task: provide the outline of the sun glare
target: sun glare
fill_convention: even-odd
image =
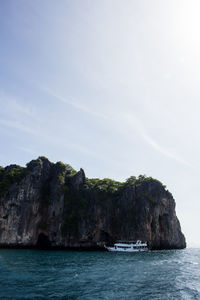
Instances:
[[[183,46],[186,51],[191,51],[191,50],[195,52],[198,51],[199,53],[200,43],[200,33],[199,35],[200,27],[200,20],[199,16],[200,12],[200,1],[194,1],[190,2],[188,1],[183,3],[185,4],[180,6],[182,7],[177,7],[178,11],[179,10],[176,16],[178,16],[177,21],[177,28],[175,29],[176,35],[177,33],[178,42]]]

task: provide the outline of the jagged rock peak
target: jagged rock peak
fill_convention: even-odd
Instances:
[[[85,173],[83,169],[81,167],[80,171],[77,172],[74,176],[73,184],[75,188],[79,188],[80,186],[85,184]]]

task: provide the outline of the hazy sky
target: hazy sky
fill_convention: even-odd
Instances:
[[[118,180],[124,180],[132,175],[144,174],[160,179],[175,196],[177,214],[189,245],[200,245],[200,133],[200,14],[200,0],[194,0],[150,0],[58,0],[0,0],[0,138],[1,142],[0,165],[15,163],[23,165],[27,162],[41,155],[47,156],[51,161],[61,161],[71,164],[75,169],[84,168],[87,177],[108,177]]]

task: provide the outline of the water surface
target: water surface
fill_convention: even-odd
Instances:
[[[0,299],[74,299],[84,300],[95,299],[132,299],[136,300],[151,299],[200,299],[200,249],[191,249],[171,251],[157,251],[142,253],[120,253],[98,252],[45,251],[29,250],[6,250],[4,249],[0,251]]]

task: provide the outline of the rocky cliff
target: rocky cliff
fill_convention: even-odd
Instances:
[[[86,179],[83,169],[77,172],[71,167],[60,162],[54,164],[44,157],[40,157],[28,163],[26,169],[13,164],[0,170],[0,247],[42,247],[96,249],[102,249],[104,244],[111,244],[118,240],[139,240],[147,241],[152,249],[175,249],[187,247],[175,211],[175,202],[170,192],[158,181],[149,177],[141,176],[137,178],[131,177],[124,183],[113,181],[109,179]]]

